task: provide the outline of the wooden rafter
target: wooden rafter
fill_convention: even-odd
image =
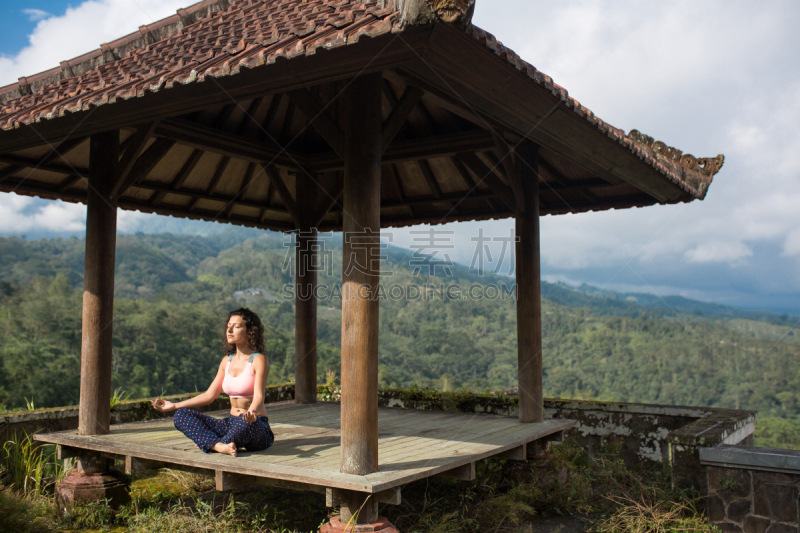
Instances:
[[[0,183],[6,179],[22,169],[27,168],[20,165],[12,165],[0,171]]]
[[[383,125],[382,130],[382,140],[383,152],[385,152],[407,120],[412,111],[414,110],[424,94],[424,91],[416,87],[408,86],[398,102],[394,105],[392,110]]]
[[[337,204],[341,207],[341,199],[343,191],[343,179],[338,179],[332,190],[326,192],[324,196],[319,210],[315,216],[311,227],[314,228],[318,227],[322,222],[325,217]]]
[[[308,89],[286,92],[288,97],[297,107],[313,127],[342,160],[344,157],[344,134],[340,126],[331,118],[326,109],[314,96]]]
[[[168,188],[172,190],[176,190],[181,188],[199,162],[202,157],[204,152],[196,148],[173,179]],[[156,206],[162,202],[167,193],[165,192],[159,192],[151,199],[151,205]]]
[[[294,103],[290,101],[287,106],[286,112],[284,116],[283,124],[278,139],[277,139],[282,147],[287,147],[291,140],[290,138],[291,128],[294,118],[296,107]]]
[[[21,156],[5,154],[7,155],[0,155],[0,162],[22,167],[23,168],[32,168],[62,174],[76,174],[82,177],[88,177],[88,169],[84,167],[77,167],[70,165],[51,163],[41,164],[39,159],[32,158]]]
[[[263,142],[270,140],[267,132],[271,131],[271,128],[280,107],[283,98],[283,94],[276,94],[272,96],[269,107],[262,124],[261,130],[259,131],[258,138]]]
[[[169,119],[163,121],[156,127],[155,134],[162,137],[172,139],[183,145],[230,157],[234,157],[250,162],[274,161],[279,164],[292,166],[296,165],[295,161],[302,163],[306,159],[303,155],[295,153],[290,155],[280,149],[270,148],[264,145],[264,143],[253,139],[181,119]]]
[[[580,187],[575,188],[567,178],[562,175],[555,167],[543,158],[539,158],[539,165],[563,188],[559,191],[574,189],[589,202],[597,201],[598,197],[584,188]],[[560,190],[552,187],[551,184],[545,183],[540,186],[541,193],[550,190],[556,191]],[[568,203],[559,196],[559,200],[564,201],[564,203],[571,207],[575,203],[573,202]]]
[[[111,195],[111,200],[117,200],[132,186],[142,179],[144,179],[172,148],[176,144],[174,140],[159,138],[148,147],[131,166],[129,171],[123,180],[117,180]]]
[[[271,181],[295,223],[299,227],[302,220],[300,211],[288,188],[282,178],[278,169],[273,166],[262,164]]]
[[[262,202],[250,200],[246,200],[238,196],[215,194],[208,194],[204,191],[200,191],[191,189],[182,189],[174,190],[169,188],[162,183],[144,181],[137,184],[136,188],[152,191],[156,193],[172,194],[180,196],[190,197],[193,201],[205,200],[223,203],[224,205],[233,204],[244,207],[261,209],[265,209],[270,212],[282,214],[289,214],[286,209],[275,206],[265,206]],[[154,209],[165,204],[162,203],[157,206],[152,206]]]
[[[505,139],[495,134],[493,136],[499,159],[498,163],[503,167],[505,175],[510,185],[515,197],[516,203],[516,212],[523,212],[525,208],[522,179],[517,171],[516,164],[516,158],[519,158],[518,154],[512,152],[512,150]]]
[[[218,163],[211,180],[205,191],[205,196],[211,196],[219,183],[220,180],[230,162],[231,158],[227,156],[223,156]],[[201,198],[197,196],[190,202],[188,209],[191,212],[196,208],[197,204]]]
[[[219,114],[215,117],[213,123],[213,127],[217,129],[222,129],[227,122],[230,117],[237,107],[237,104],[233,103],[229,103],[223,107]]]
[[[472,192],[478,190],[475,182],[464,164],[456,157],[451,157],[450,159],[466,186],[468,191]],[[486,203],[490,209],[494,209],[495,207],[490,198],[485,198]]]
[[[458,159],[478,177],[478,183],[483,182],[494,192],[501,201],[513,211],[516,211],[516,199],[513,190],[500,180],[488,166],[473,153],[464,153],[458,155]]]
[[[234,131],[236,135],[244,135],[246,131],[247,127],[250,122],[255,122],[254,116],[261,104],[263,98],[259,97],[252,100],[250,105],[245,111],[243,116]]]
[[[483,130],[473,130],[471,131],[461,132],[409,139],[395,140],[383,154],[382,161],[383,165],[418,160],[452,156],[462,152],[479,152],[494,149],[494,142],[490,134]],[[329,153],[305,157],[307,167],[318,173],[337,170],[343,170],[344,166],[336,154]]]
[[[129,175],[139,158],[153,133],[156,123],[153,122],[140,126],[137,130],[128,140],[125,150],[115,166],[113,180],[115,183],[110,192],[110,196],[113,200],[119,198],[132,183],[128,181]],[[167,149],[160,156],[166,155]],[[158,162],[157,159],[153,165]]]
[[[250,163],[247,168],[243,177],[241,186],[239,190],[232,200],[226,205],[225,216],[227,219],[231,214],[234,207],[238,204],[237,200],[242,198],[253,179],[256,166],[256,163]]]

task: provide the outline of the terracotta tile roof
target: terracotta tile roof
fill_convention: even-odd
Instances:
[[[273,63],[278,59],[314,54],[320,48],[330,49],[357,43],[362,36],[373,37],[403,31],[390,1],[385,9],[373,3],[359,3],[343,0],[205,0],[116,41],[102,45],[100,49],[69,61],[62,62],[60,67],[21,80],[17,83],[0,89],[0,128],[7,130],[99,106],[138,97],[182,84],[201,82],[206,78],[235,75],[242,70]],[[475,39],[503,58],[562,101],[565,106],[627,149],[695,198],[703,197],[707,186],[697,187],[689,183],[681,167],[637,144],[621,130],[606,123],[568,94],[567,90],[525,61],[490,34],[471,25],[466,31]]]

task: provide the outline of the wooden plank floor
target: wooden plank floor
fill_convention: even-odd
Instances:
[[[376,493],[444,472],[512,449],[570,428],[576,422],[552,418],[536,424],[520,424],[516,418],[493,415],[458,413],[391,408],[379,408],[379,471],[364,477],[340,473],[340,404],[323,402],[307,405],[284,402],[267,406],[270,424],[275,434],[275,443],[270,449],[260,452],[241,452],[237,458],[215,453],[206,454],[194,447],[193,443],[174,428],[171,418],[111,426],[111,434],[100,436],[79,436],[75,430],[36,435],[37,440],[69,447],[112,454],[121,458],[130,457],[176,465],[326,487]],[[226,411],[210,413],[220,419],[229,415]]]

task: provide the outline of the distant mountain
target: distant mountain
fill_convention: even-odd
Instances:
[[[282,233],[188,220],[171,219],[166,227],[160,218],[159,224],[145,229],[171,227],[176,233],[153,233],[141,232],[118,236],[117,259],[117,281],[135,278],[137,283],[124,285],[123,296],[134,297],[136,289],[142,295],[158,293],[169,282],[194,280],[198,264],[250,239],[256,239],[262,249],[288,251],[291,237]],[[679,296],[660,296],[642,293],[619,293],[584,284],[577,287],[561,283],[542,282],[542,297],[563,306],[589,309],[595,314],[634,318],[643,314],[654,317],[671,317],[686,315],[710,318],[740,319],[762,321],[777,325],[798,325],[800,316],[766,310],[750,310],[695,300]],[[83,239],[78,237],[31,240],[17,237],[0,237],[0,280],[26,285],[34,275],[49,276],[63,273],[74,283],[80,283],[83,267]],[[411,250],[388,245],[383,252],[388,267],[413,268],[419,266],[419,275],[447,282],[513,285],[514,279],[487,271],[481,273],[464,265],[442,261],[434,257],[422,259]],[[323,236],[324,248],[340,256],[342,247],[341,233]],[[141,284],[152,285],[140,290]]]

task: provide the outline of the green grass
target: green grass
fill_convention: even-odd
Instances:
[[[113,409],[121,403],[125,401],[130,398],[130,393],[125,391],[121,388],[114,389],[114,391],[110,401],[110,408]]]
[[[49,500],[43,497],[30,494],[26,495],[11,488],[0,485],[0,531],[19,533],[36,533],[53,531],[58,527],[53,506]]]
[[[42,495],[62,478],[69,467],[57,460],[55,446],[51,445],[41,445],[34,441],[33,436],[25,432],[12,434],[9,440],[3,444],[3,454],[4,476],[6,484],[26,494]]]
[[[505,533],[517,532],[534,519],[561,516],[581,516],[589,522],[590,531],[631,533],[687,531],[712,533],[717,531],[706,524],[702,499],[693,493],[672,489],[668,469],[630,470],[624,466],[618,447],[611,445],[601,450],[591,459],[575,442],[566,442],[528,462],[517,462],[494,459],[479,462],[476,481],[466,483],[435,477],[404,486],[402,504],[398,506],[381,505],[380,512],[405,533],[464,533],[478,531]],[[221,493],[214,490],[213,478],[163,469],[134,476],[131,488],[131,503],[115,511],[103,503],[78,507],[56,524],[53,506],[46,499],[5,489],[0,495],[12,503],[0,506],[0,530],[17,531],[15,527],[1,527],[7,523],[25,522],[23,532],[44,530],[45,526],[70,531],[153,533],[167,531],[171,533],[299,533],[316,531],[337,509],[326,509],[323,495],[256,487],[232,493]],[[40,520],[27,519],[29,512]]]
[[[386,515],[400,531],[411,533],[463,533],[476,531],[513,532],[536,518],[574,515],[584,517],[591,523],[590,530],[598,532],[614,531],[624,533],[683,531],[712,532],[717,531],[707,525],[701,500],[693,494],[672,488],[668,470],[632,471],[625,467],[617,447],[609,446],[595,455],[594,462],[575,442],[567,442],[527,463],[498,460],[486,460],[478,464],[478,476],[475,482],[465,483],[444,479],[434,478],[414,483],[404,488],[402,506],[385,508]]]

